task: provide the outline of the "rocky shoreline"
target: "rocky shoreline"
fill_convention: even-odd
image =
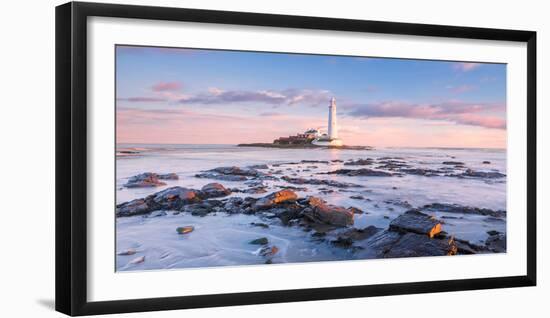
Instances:
[[[442,161],[438,169],[415,167],[401,157],[383,157],[343,160],[304,160],[293,162],[251,165],[246,167],[229,166],[210,169],[195,174],[194,178],[214,180],[198,189],[179,186],[173,186],[143,197],[116,205],[116,218],[141,216],[145,218],[155,218],[179,215],[189,215],[196,217],[223,215],[248,215],[258,218],[249,225],[266,231],[266,235],[250,240],[249,244],[262,246],[255,253],[267,263],[273,263],[281,248],[267,239],[271,226],[275,224],[300,229],[309,234],[309,240],[322,243],[351,252],[349,259],[396,258],[400,257],[441,256],[506,252],[506,233],[494,230],[487,231],[485,241],[470,241],[448,234],[449,221],[458,221],[468,216],[484,217],[487,222],[506,222],[506,211],[460,205],[452,203],[438,202],[416,206],[398,199],[389,199],[373,205],[386,204],[388,211],[393,211],[392,205],[401,213],[386,217],[389,223],[386,227],[358,226],[355,221],[357,215],[368,219],[370,213],[355,206],[342,206],[329,203],[316,194],[307,194],[309,186],[315,187],[320,195],[336,192],[353,192],[347,196],[354,201],[368,202],[372,200],[365,196],[370,190],[357,182],[356,178],[400,178],[409,175],[432,178],[442,177],[478,179],[482,181],[504,178],[505,174],[495,171],[476,171],[457,161]],[[163,174],[147,172],[128,178],[125,188],[159,187],[180,178],[175,172]],[[199,230],[188,224],[182,224],[174,229],[176,235],[192,235]],[[298,176],[292,171],[308,171],[335,165],[335,169],[311,173],[312,177]],[[352,182],[329,179],[323,176],[338,175]],[[226,183],[238,183],[246,187],[229,187]],[[132,255],[124,251],[119,251],[119,255]],[[137,263],[147,262],[144,258]]]
[[[506,212],[451,204],[435,203],[416,208],[401,202],[392,202],[411,208],[392,220],[387,228],[378,228],[371,226],[364,228],[354,228],[354,214],[365,213],[357,208],[331,205],[322,199],[314,196],[300,197],[291,189],[279,190],[259,198],[249,197],[226,197],[241,190],[233,190],[218,183],[210,183],[198,190],[175,186],[158,192],[143,198],[137,199],[117,205],[116,217],[126,217],[139,215],[160,217],[166,214],[165,210],[174,214],[188,213],[194,216],[205,216],[212,213],[245,214],[258,216],[260,220],[279,219],[283,225],[301,227],[306,231],[311,231],[311,237],[320,240],[326,240],[335,246],[353,249],[355,257],[359,259],[374,258],[406,257],[487,253],[506,251],[506,235],[500,232],[492,233],[483,245],[461,240],[448,235],[443,229],[445,222],[429,214],[438,211],[461,214],[472,214],[502,218],[506,216]],[[262,179],[267,176],[252,168],[222,167],[206,173],[206,176],[215,179],[225,179],[228,175],[240,178]],[[285,178],[292,183],[304,184],[308,182]],[[270,228],[267,224],[259,222],[255,226]],[[338,184],[327,184],[339,188]]]

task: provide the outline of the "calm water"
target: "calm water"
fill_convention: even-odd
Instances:
[[[469,168],[482,171],[496,171],[506,174],[506,150],[479,149],[383,148],[372,150],[287,149],[253,148],[221,145],[118,145],[120,149],[136,148],[141,154],[117,157],[117,204],[142,197],[172,186],[181,186],[198,189],[209,182],[218,182],[229,188],[246,188],[242,182],[219,181],[193,177],[198,172],[222,166],[237,166],[244,167],[257,164],[267,164],[289,176],[332,180],[361,184],[364,188],[348,188],[344,193],[333,187],[334,192],[327,194],[319,193],[326,186],[304,185],[309,191],[297,192],[300,197],[311,195],[318,196],[333,204],[347,207],[354,206],[369,213],[355,216],[355,227],[362,228],[369,225],[386,228],[389,222],[408,209],[385,201],[392,200],[406,201],[415,207],[433,203],[452,203],[474,207],[506,210],[506,185],[505,178],[494,180],[406,175],[402,177],[354,177],[317,174],[345,167],[343,163],[317,164],[308,163],[275,167],[270,165],[305,160],[344,160],[365,158],[400,157],[413,167],[436,169],[444,167],[442,161],[461,161]],[[250,227],[249,222],[267,222],[255,216],[245,215],[230,216],[220,213],[202,218],[183,214],[167,216],[154,218],[133,217],[117,219],[117,250],[134,248],[147,257],[146,261],[136,265],[129,263],[133,256],[117,256],[117,270],[132,270],[260,264],[264,261],[257,256],[257,247],[247,243],[252,239],[265,236],[281,249],[273,262],[297,262],[351,259],[351,252],[311,238],[310,234],[297,227],[284,227],[276,220],[269,220],[270,229]],[[446,219],[443,230],[457,237],[478,243],[486,239],[488,230],[506,231],[506,222],[488,222],[486,216],[466,215],[461,219]],[[132,176],[143,172],[178,173],[180,180],[166,181],[167,186],[154,188],[128,189],[121,186]],[[196,230],[190,235],[183,236],[175,234],[175,227],[184,225],[194,225]],[[247,196],[260,197],[277,190],[277,185],[291,185],[282,181],[264,181],[269,186],[268,193]],[[350,199],[354,195],[361,195],[371,201]],[[436,213],[437,218],[445,213]]]

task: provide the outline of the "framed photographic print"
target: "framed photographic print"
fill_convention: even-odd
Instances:
[[[56,8],[56,309],[70,315],[83,315],[342,298],[527,286],[536,285],[536,32],[173,8],[71,2]]]

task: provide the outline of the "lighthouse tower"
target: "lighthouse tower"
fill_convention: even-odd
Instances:
[[[312,144],[319,146],[339,147],[343,145],[343,141],[339,138],[338,133],[337,116],[337,112],[336,101],[334,97],[330,101],[329,107],[328,126],[328,132],[324,134],[312,141]]]
[[[329,106],[328,127],[328,135],[330,140],[338,139],[338,128],[337,124],[336,107],[336,101],[334,97],[333,97],[330,102]]]

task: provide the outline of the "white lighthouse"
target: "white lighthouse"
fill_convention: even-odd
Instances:
[[[330,102],[329,108],[328,127],[328,133],[329,139],[333,140],[334,139],[338,139],[338,130],[336,112],[336,101],[334,97],[333,97]]]
[[[338,136],[337,113],[336,100],[333,96],[330,101],[329,107],[328,126],[328,133],[321,136],[313,141],[312,143],[319,146],[342,146],[343,144],[342,140]]]

